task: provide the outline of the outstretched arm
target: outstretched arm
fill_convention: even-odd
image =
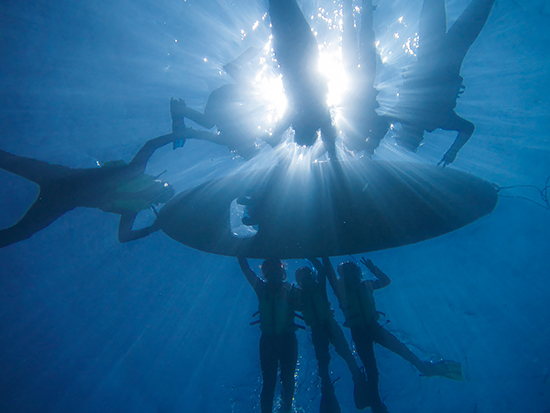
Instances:
[[[383,288],[387,286],[391,283],[391,279],[383,272],[379,268],[374,265],[370,259],[361,258],[361,263],[367,267],[378,279],[375,281],[371,281],[374,290]]]
[[[326,272],[327,272],[325,268],[317,258],[309,258],[308,260],[312,263],[317,271],[318,277],[317,276],[318,282],[322,288],[326,293],[326,277],[327,279]]]
[[[183,119],[183,113],[186,107],[185,102],[181,99],[170,99],[170,106],[172,121],[172,133],[149,140],[144,145],[133,158],[129,165],[132,167],[139,169],[140,172],[144,173],[148,161],[155,151],[161,147],[166,145],[179,139],[185,139],[185,127]]]
[[[238,259],[239,264],[244,275],[247,280],[254,290],[257,292],[258,288],[258,286],[262,284],[262,281],[251,269],[246,258],[239,256]]]
[[[136,230],[132,229],[133,224],[138,213],[130,212],[121,214],[118,231],[118,236],[119,242],[123,243],[143,238],[161,229],[156,225],[156,220],[151,226]]]
[[[325,273],[334,292],[338,299],[340,299],[339,294],[338,284],[338,280],[336,274],[329,258],[330,257],[323,257],[322,260],[325,271]]]

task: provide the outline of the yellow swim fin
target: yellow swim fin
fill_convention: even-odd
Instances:
[[[450,360],[443,360],[436,362],[425,362],[424,365],[425,367],[422,373],[426,376],[438,376],[445,377],[451,379],[460,381],[464,380],[461,364],[457,362]]]

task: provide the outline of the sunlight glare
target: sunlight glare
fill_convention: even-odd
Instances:
[[[339,47],[332,51],[324,48],[320,51],[319,66],[319,70],[324,77],[328,80],[328,87],[329,91],[327,99],[327,104],[330,106],[336,106],[342,102],[343,96],[348,87],[348,80],[342,61],[342,55],[341,48]]]

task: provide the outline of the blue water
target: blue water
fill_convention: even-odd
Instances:
[[[195,251],[159,233],[125,245],[116,240],[117,216],[83,208],[71,211],[32,238],[0,250],[0,412],[259,412],[260,370],[258,356],[259,328],[248,326],[258,302],[234,259]],[[267,0],[167,0],[23,1],[3,0],[0,5],[0,149],[70,167],[90,167],[107,160],[130,159],[146,140],[170,131],[169,97],[183,97],[189,106],[201,111],[210,92],[231,79],[220,68],[251,45],[264,45],[268,37]],[[394,282],[376,295],[378,309],[386,313],[389,328],[422,358],[443,357],[462,362],[466,381],[422,377],[402,359],[378,346],[376,352],[380,374],[380,390],[389,412],[550,412],[550,280],[550,212],[520,199],[500,199],[494,213],[456,232],[415,245],[367,254]],[[466,87],[456,111],[475,124],[477,129],[452,166],[503,186],[525,184],[543,186],[550,169],[549,108],[550,6],[546,0],[497,0],[486,26],[466,58],[462,71]],[[382,110],[389,107],[402,67],[411,61],[402,48],[403,39],[415,35],[421,0],[380,1],[374,22],[385,64],[378,73]],[[206,142],[189,141],[183,150],[162,149],[150,160],[148,172],[160,173],[180,191],[212,177],[229,173],[243,164],[225,149]],[[0,170],[0,229],[11,225],[23,215],[38,193],[34,184]],[[295,405],[298,412],[317,412],[320,395],[309,334],[299,330],[300,354]],[[427,134],[426,143],[412,159],[435,164],[455,137],[452,133]],[[342,412],[354,412],[351,381],[342,360],[334,355],[332,365]],[[302,0],[305,15],[317,14],[318,6],[333,11],[332,1]],[[449,24],[456,19],[469,1],[447,1]],[[322,18],[310,20],[320,36],[334,36]],[[392,157],[392,140],[386,139],[376,157]],[[304,262],[288,261],[288,274]]]

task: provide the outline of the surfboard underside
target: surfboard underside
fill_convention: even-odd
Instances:
[[[161,229],[174,240],[196,249],[220,255],[287,259],[355,254],[397,247],[422,241],[454,231],[490,213],[497,203],[497,191],[493,184],[469,174],[449,168],[405,162],[385,162],[362,159],[338,164],[336,168],[329,162],[314,163],[304,170],[295,171],[291,168],[274,167],[249,174],[238,174],[207,182],[178,195],[162,208],[157,221]]]

